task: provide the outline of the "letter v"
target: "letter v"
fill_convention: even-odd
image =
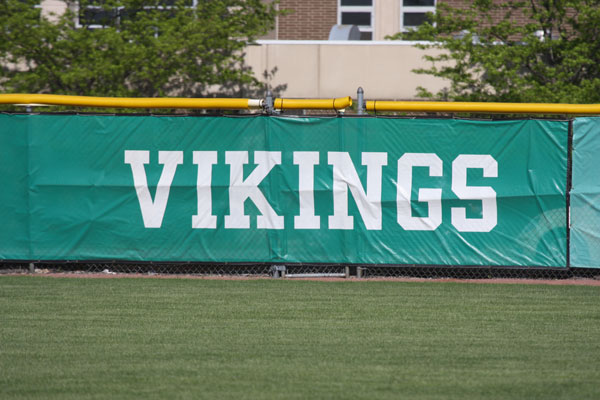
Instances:
[[[183,163],[183,151],[159,151],[159,164],[164,165],[156,190],[154,202],[152,199],[149,189],[144,165],[149,163],[149,151],[125,150],[125,163],[130,164],[132,171],[134,183],[141,211],[145,228],[159,228],[161,227],[169,195],[171,185],[178,165]]]

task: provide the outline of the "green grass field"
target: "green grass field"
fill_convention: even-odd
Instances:
[[[225,281],[187,279],[80,279],[21,276],[0,278],[0,399],[25,398],[227,398],[292,399],[296,398],[521,399],[600,399],[600,287],[442,283],[361,282],[320,282],[273,280]]]

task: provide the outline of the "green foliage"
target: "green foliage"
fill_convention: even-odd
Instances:
[[[512,1],[477,0],[472,2],[465,2],[465,8],[454,8],[440,2],[436,15],[430,15],[430,21],[413,31],[397,34],[391,39],[424,40],[431,42],[417,45],[423,49],[434,48],[443,50],[441,54],[425,57],[432,63],[430,68],[419,69],[414,72],[448,79],[451,86],[435,94],[419,87],[421,97],[446,100],[469,101],[595,103],[600,103],[600,0]],[[517,21],[522,16],[526,17],[526,23]]]
[[[96,0],[66,1],[67,11],[61,15],[42,15],[34,0],[2,0],[0,5],[0,86],[3,92],[23,92],[80,95],[147,97],[164,96],[201,97],[209,95],[249,96],[253,91],[262,90],[260,83],[243,61],[243,49],[252,41],[272,28],[277,14],[274,3],[266,4],[259,0],[198,0],[196,8],[191,8],[191,0]]]

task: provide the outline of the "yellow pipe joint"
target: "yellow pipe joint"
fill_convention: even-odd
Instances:
[[[345,97],[326,99],[288,99],[278,98],[274,100],[274,108],[279,110],[294,109],[327,109],[340,110],[352,106],[352,100],[350,96]]]
[[[517,114],[600,114],[600,104],[567,104],[545,103],[503,103],[449,102],[405,101],[366,101],[366,107],[367,111],[429,112],[452,112],[475,113],[494,113]]]

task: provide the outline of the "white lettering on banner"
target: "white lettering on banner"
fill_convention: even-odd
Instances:
[[[246,229],[250,228],[250,219],[248,215],[245,215],[244,202],[249,198],[253,201],[261,214],[257,218],[257,229],[284,229],[284,217],[277,215],[258,186],[275,165],[281,164],[281,152],[259,151],[254,151],[254,161],[257,166],[249,176],[244,180],[243,166],[248,163],[248,151],[226,151],[225,154],[226,163],[231,165],[229,194],[230,214],[225,216],[225,228],[232,229]]]
[[[212,176],[212,165],[217,164],[217,151],[193,151],[193,163],[198,165],[197,182],[197,215],[192,216],[192,228],[201,228],[216,229],[217,223],[217,217],[212,214],[212,192],[211,188]]]
[[[170,189],[176,170],[177,166],[183,163],[183,151],[159,151],[159,164],[164,165],[156,190],[154,201],[152,199],[149,189],[144,165],[149,164],[149,151],[125,150],[125,163],[131,166],[135,188],[141,211],[145,228],[159,228],[161,227],[169,195]]]
[[[333,214],[328,217],[328,229],[354,230],[354,217],[349,214],[349,190],[367,230],[382,230],[382,171],[388,160],[388,154],[384,152],[363,152],[361,162],[366,168],[366,191],[348,152],[327,152],[327,159],[332,168]],[[248,151],[225,151],[225,161],[230,167],[229,200],[229,215],[225,215],[224,224],[225,229],[250,229],[250,216],[245,214],[244,202],[251,200],[258,209],[257,229],[284,229],[284,217],[277,214],[259,187],[261,183],[276,165],[282,165],[281,151],[254,151],[254,162],[256,166],[244,180],[244,165],[248,164]],[[467,169],[482,169],[484,178],[498,178],[498,162],[490,155],[460,154],[452,163],[451,189],[460,200],[476,200],[482,203],[481,218],[466,218],[466,207],[451,207],[451,223],[459,232],[490,232],[497,224],[497,193],[491,186],[467,186]],[[431,177],[443,177],[443,161],[434,153],[406,153],[397,160],[397,223],[406,231],[434,231],[442,224],[442,188],[419,188],[417,201],[427,203],[428,217],[412,217],[411,197],[413,182],[413,168],[418,167],[427,167]],[[162,223],[177,166],[183,163],[183,151],[158,151],[158,162],[163,166],[153,201],[148,185],[145,167],[149,163],[150,152],[145,150],[125,150],[125,163],[131,166],[133,181],[140,207],[145,228],[160,228]],[[320,217],[315,212],[315,168],[320,162],[320,153],[311,151],[293,152],[293,164],[298,166],[298,184],[299,214],[294,216],[294,229],[320,229]],[[192,216],[192,229],[217,229],[217,216],[212,214],[212,178],[213,166],[218,164],[218,151],[193,151],[193,162],[197,167],[197,214]]]
[[[294,217],[294,229],[320,229],[320,217],[315,215],[314,194],[314,166],[319,164],[319,152],[293,152],[293,160],[294,164],[299,166],[299,196],[300,214]]]
[[[463,207],[453,207],[451,210],[451,222],[460,232],[490,232],[497,224],[497,213],[496,192],[492,187],[486,186],[467,186],[467,169],[472,168],[483,169],[483,177],[498,177],[498,162],[490,155],[471,155],[461,154],[452,162],[452,189],[459,199],[464,200],[481,200],[482,204],[482,218],[466,218],[466,209]]]
[[[362,165],[367,165],[367,190],[366,195],[348,152],[328,152],[328,164],[333,165],[333,189],[334,215],[329,216],[329,229],[354,229],[353,216],[348,215],[348,187],[355,200],[359,212],[367,230],[382,230],[381,192],[382,188],[382,167],[387,164],[387,153],[362,152]]]
[[[428,167],[430,176],[442,177],[443,171],[443,162],[436,154],[430,153],[405,153],[398,161],[397,204],[397,216],[398,224],[406,230],[435,230],[442,222],[442,189],[420,188],[418,192],[418,202],[428,202],[428,217],[413,217],[412,213],[411,200],[413,167]]]

